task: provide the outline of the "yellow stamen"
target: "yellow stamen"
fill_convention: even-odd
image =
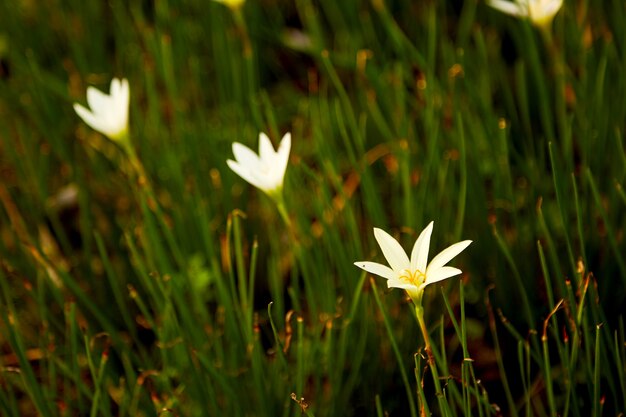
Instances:
[[[418,287],[424,283],[426,276],[422,271],[418,270],[413,271],[405,269],[403,269],[399,277],[399,280]]]

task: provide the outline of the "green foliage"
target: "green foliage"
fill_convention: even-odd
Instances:
[[[239,10],[208,1],[54,1],[0,3],[0,414],[4,416],[279,416],[422,415],[600,416],[626,413],[626,347],[622,308],[626,299],[626,143],[624,136],[626,113],[626,8],[622,0],[565,2],[550,31],[540,31],[526,21],[506,16],[477,1],[348,0],[249,1]],[[388,291],[382,278],[366,276],[352,262],[359,260],[381,261],[371,227],[383,227],[408,247],[431,219],[436,223],[431,253],[465,238],[475,241],[454,263],[464,275],[427,287],[423,307],[436,365],[429,367],[420,328],[409,300],[400,290]],[[294,138],[284,186],[285,220],[272,200],[227,169],[234,140],[256,149],[258,132],[267,132],[275,145],[288,130]],[[72,110],[72,102],[84,102],[87,85],[106,90],[112,77],[129,78],[131,154],[83,124]]]

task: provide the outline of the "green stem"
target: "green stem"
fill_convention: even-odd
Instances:
[[[241,37],[242,41],[243,51],[243,55],[245,59],[250,59],[252,56],[252,47],[250,39],[248,33],[247,27],[243,13],[242,8],[238,6],[236,7],[230,7],[233,14],[234,20]]]
[[[281,190],[268,195],[273,199],[276,204],[278,211],[288,230],[289,236],[296,249],[298,246],[298,235],[296,232],[296,228],[292,222],[286,207],[283,195],[282,188]]]
[[[142,163],[134,149],[129,135],[125,134],[116,141],[125,153],[127,157],[135,176],[135,184],[138,194],[144,197],[148,207],[157,217],[162,224],[163,222],[163,211],[159,204],[153,187]],[[166,226],[163,229],[166,240],[175,259],[180,265],[184,265],[183,257],[170,230]]]
[[[275,201],[280,215],[285,224],[290,230],[292,229],[292,225],[291,220],[287,211],[283,196],[282,191],[280,193],[272,197]]]
[[[439,404],[441,415],[448,415],[449,413],[448,406],[444,398],[444,395],[441,387],[440,380],[434,356],[432,352],[429,334],[424,319],[424,311],[421,302],[421,295],[415,299],[414,299],[416,316],[421,330],[422,332],[425,345],[425,350],[427,355],[429,368],[430,368],[436,392],[437,399]],[[419,304],[415,302],[419,300]]]

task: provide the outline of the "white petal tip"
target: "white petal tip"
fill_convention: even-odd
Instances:
[[[292,133],[289,132],[285,133],[281,140],[281,142],[279,146],[284,147],[290,148],[291,144],[291,134]]]

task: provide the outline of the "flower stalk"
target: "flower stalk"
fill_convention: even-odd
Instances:
[[[285,203],[282,191],[281,193],[275,196],[274,200],[277,206],[277,208],[282,219],[285,223],[285,224],[291,231],[292,224]]]
[[[415,304],[415,309],[416,317],[422,333],[425,347],[424,349],[427,356],[427,362],[432,376],[437,398],[442,415],[446,414],[442,411],[448,408],[448,404],[445,398],[441,384],[436,362],[433,354],[428,330],[424,318],[424,310],[421,304],[421,299],[419,305]]]

